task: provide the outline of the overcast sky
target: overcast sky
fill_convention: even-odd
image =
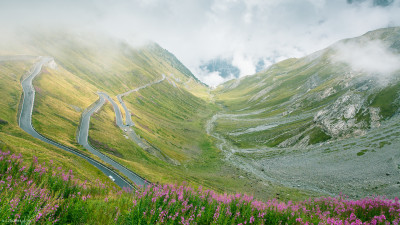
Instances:
[[[110,0],[35,0],[0,0],[0,27],[23,25],[41,25],[50,29],[54,26],[78,27],[84,29],[88,28],[101,30],[133,42],[139,38],[153,40],[176,55],[196,76],[209,85],[215,85],[229,78],[221,78],[217,72],[210,73],[199,68],[203,63],[216,58],[226,59],[240,69],[240,76],[252,74],[256,72],[256,64],[262,59],[266,66],[278,61],[291,57],[300,57],[325,47],[343,38],[358,36],[370,30],[390,26],[400,26],[400,0],[352,0],[196,0],[128,0],[124,1]],[[386,6],[376,5],[377,2],[387,2]]]

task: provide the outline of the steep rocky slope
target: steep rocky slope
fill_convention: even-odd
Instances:
[[[395,196],[400,190],[399,138],[400,84],[400,28],[386,28],[366,33],[360,37],[343,40],[327,48],[300,59],[289,59],[273,65],[263,72],[225,83],[214,91],[216,102],[225,108],[209,121],[207,129],[210,134],[219,140],[219,148],[223,150],[228,161],[260,178],[277,182],[289,186],[335,194],[342,192],[354,196],[377,194]]]
[[[399,111],[400,66],[396,65],[400,60],[400,37],[399,28],[390,28],[370,32],[358,38],[344,40],[335,44],[330,47],[300,59],[289,59],[272,66],[264,72],[226,83],[216,91],[219,102],[227,108],[227,112],[243,119],[242,123],[236,120],[236,125],[230,124],[229,120],[221,122],[217,128],[237,145],[250,147],[259,146],[271,146],[286,147],[298,145],[305,146],[331,140],[364,135],[369,129],[379,127],[382,121],[389,119]],[[258,119],[257,122],[246,122],[245,119]]]

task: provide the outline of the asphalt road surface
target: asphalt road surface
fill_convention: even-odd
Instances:
[[[32,125],[32,113],[34,105],[35,93],[34,88],[32,84],[33,79],[39,74],[41,70],[43,65],[53,60],[51,57],[41,57],[39,62],[34,66],[33,71],[29,76],[22,81],[23,91],[24,95],[22,107],[19,119],[19,126],[26,132],[34,137],[52,145],[61,149],[67,151],[76,155],[86,160],[93,165],[103,172],[107,177],[112,177],[117,185],[121,187],[134,188],[131,184],[118,174],[111,169],[104,165],[89,157],[82,154],[77,151],[67,147],[54,141],[47,138],[42,135],[35,130]]]
[[[147,84],[132,90],[126,92],[118,95],[117,96],[118,101],[119,101],[123,108],[125,112],[125,124],[128,126],[134,126],[134,122],[131,119],[131,114],[127,107],[122,99],[124,96],[128,95],[133,92],[136,92],[151,85],[156,84],[161,82],[166,78],[164,74],[162,74],[162,78],[158,80]],[[117,106],[119,114],[122,115],[119,109]],[[112,102],[113,106],[116,105],[115,102]],[[121,120],[122,120],[122,116],[121,115]],[[119,125],[118,125],[118,126],[122,127]],[[115,107],[114,108],[115,110]],[[117,111],[116,112],[117,114]]]
[[[146,181],[141,177],[115,161],[107,156],[103,154],[91,146],[88,142],[88,137],[90,121],[90,118],[93,113],[101,108],[104,104],[106,99],[110,101],[111,98],[105,93],[99,92],[100,100],[92,107],[88,110],[83,113],[78,135],[78,143],[82,145],[82,146],[105,162],[111,165],[123,174],[130,180],[136,184],[142,186],[146,185]],[[119,127],[123,127],[122,118],[121,113],[117,105],[114,109],[116,112],[117,117],[116,118],[116,122]],[[113,101],[111,101],[113,106],[117,104]]]

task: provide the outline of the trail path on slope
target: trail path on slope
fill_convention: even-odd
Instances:
[[[19,126],[26,132],[32,136],[56,147],[74,154],[86,160],[93,165],[103,172],[107,176],[111,176],[115,179],[114,181],[118,186],[122,187],[126,187],[133,188],[133,186],[116,172],[104,165],[98,162],[92,158],[82,154],[77,151],[67,147],[63,145],[45,137],[39,133],[33,128],[32,123],[32,113],[34,105],[35,91],[32,82],[35,77],[39,74],[41,70],[43,65],[48,63],[54,60],[50,57],[41,57],[40,62],[36,63],[30,75],[22,81],[23,92],[24,94],[22,106],[19,119]]]
[[[215,131],[215,124],[218,119],[226,117],[231,118],[232,115],[229,114],[217,113],[207,121],[205,129],[207,134],[213,137],[218,140],[217,147],[223,152],[225,156],[224,160],[241,169],[256,176],[256,177],[275,183],[279,183],[287,187],[294,187],[293,183],[283,180],[278,177],[274,177],[254,166],[254,160],[247,160],[244,158],[235,154],[236,153],[258,153],[266,151],[270,149],[264,148],[242,149],[235,146],[229,141],[220,134]],[[305,189],[326,194],[333,195],[331,192],[315,187],[311,186],[307,186]]]
[[[398,150],[400,145],[400,115],[395,116],[389,120],[382,122],[380,127],[369,130],[365,136],[342,139],[303,147],[295,147],[282,148],[262,146],[253,148],[240,148],[231,143],[225,136],[233,136],[234,134],[217,132],[215,128],[218,124],[219,119],[238,121],[242,115],[229,114],[221,111],[208,120],[205,128],[207,133],[217,139],[217,147],[224,153],[226,161],[237,167],[262,179],[281,184],[285,186],[318,192],[327,195],[338,195],[342,193],[353,198],[364,197],[374,195],[382,195],[392,198],[396,197],[400,191],[400,154]],[[274,118],[270,124],[278,123],[278,118]],[[289,121],[296,118],[284,118]]]

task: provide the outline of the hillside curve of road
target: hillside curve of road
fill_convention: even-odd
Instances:
[[[32,83],[33,79],[40,73],[43,65],[50,62],[54,59],[50,57],[41,57],[39,62],[35,64],[33,69],[29,76],[25,78],[22,82],[23,94],[23,99],[22,106],[18,122],[20,127],[26,132],[32,136],[38,139],[54,146],[65,151],[72,153],[86,160],[101,171],[107,176],[113,178],[115,183],[122,188],[134,188],[128,181],[110,168],[88,156],[82,154],[77,151],[67,147],[50,139],[45,137],[35,130],[32,125],[32,115],[34,104],[35,94],[35,90]]]
[[[120,103],[122,106],[125,112],[125,122],[126,126],[134,126],[134,124],[131,118],[131,114],[127,107],[122,99],[124,96],[128,95],[133,92],[136,92],[149,86],[155,84],[162,82],[167,77],[163,74],[162,73],[162,78],[158,80],[147,84],[142,86],[135,89],[130,90],[124,93],[117,95],[117,98]],[[120,113],[119,109],[118,110]],[[117,114],[117,111],[116,112]],[[121,117],[122,119],[122,116]]]
[[[130,114],[128,109],[124,103],[121,97],[129,94],[133,92],[138,91],[151,85],[159,83],[166,79],[164,73],[161,79],[144,85],[137,88],[129,91],[122,94],[117,95],[117,98],[124,109],[126,116],[125,124],[124,124],[121,111],[119,107],[115,101],[106,93],[102,92],[98,92],[99,100],[83,112],[78,132],[78,143],[90,152],[98,157],[105,162],[111,165],[127,177],[133,182],[137,185],[145,186],[148,182],[143,178],[120,164],[102,153],[98,150],[91,146],[88,141],[90,124],[90,119],[93,113],[97,111],[105,104],[106,100],[110,102],[114,110],[115,114],[115,121],[117,126],[125,132],[127,133],[127,135],[141,147],[144,149],[149,148],[136,134],[130,127],[135,125],[131,119]]]
[[[156,147],[152,145],[146,140],[138,136],[135,131],[131,127],[135,126],[135,124],[131,118],[131,113],[124,102],[122,98],[134,92],[138,92],[140,90],[148,87],[152,85],[158,84],[165,80],[166,76],[162,73],[162,78],[158,80],[148,83],[144,85],[128,91],[124,93],[120,94],[116,96],[123,109],[125,113],[125,125],[121,123],[122,117],[121,111],[118,106],[114,100],[104,93],[106,98],[110,101],[114,109],[116,120],[117,125],[125,132],[127,138],[129,138],[139,145],[142,149],[164,161],[173,165],[181,165],[178,161],[173,159],[169,157]]]
[[[88,151],[97,156],[102,160],[107,163],[111,165],[123,174],[130,180],[137,185],[144,186],[147,184],[146,180],[130,170],[115,161],[94,148],[89,144],[88,139],[89,134],[90,118],[92,114],[101,108],[104,104],[106,100],[110,101],[111,98],[105,93],[101,92],[98,92],[99,97],[99,101],[92,107],[88,110],[83,113],[82,116],[81,122],[78,133],[78,143],[88,150]],[[123,127],[122,118],[121,113],[118,106],[114,107],[116,118],[116,122],[119,127]],[[111,101],[114,106],[115,102]]]

